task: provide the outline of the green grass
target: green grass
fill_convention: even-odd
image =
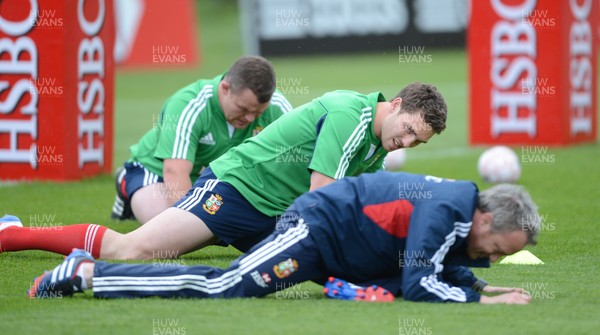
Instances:
[[[180,334],[284,333],[323,334],[507,334],[597,334],[600,293],[598,262],[600,251],[597,217],[600,194],[600,156],[597,145],[581,145],[569,148],[550,148],[547,154],[555,158],[552,164],[524,164],[521,182],[539,204],[544,223],[538,246],[528,248],[546,263],[539,266],[496,265],[476,272],[494,285],[528,286],[535,296],[533,302],[526,306],[485,306],[477,304],[432,304],[398,301],[392,304],[368,304],[326,300],[317,285],[306,284],[282,294],[274,294],[262,299],[204,300],[95,300],[88,294],[69,299],[30,301],[25,296],[33,277],[59,263],[62,256],[36,251],[0,254],[0,331],[4,334],[73,334],[77,333]],[[329,90],[344,88],[366,92],[380,90],[390,99],[405,84],[416,80],[436,84],[446,97],[450,110],[447,130],[428,144],[409,152],[405,171],[477,181],[482,189],[490,186],[479,181],[476,169],[477,158],[483,149],[467,147],[467,92],[466,56],[464,52],[430,50],[432,63],[399,64],[394,50],[386,53],[372,54],[277,58],[272,60],[280,78],[294,78],[305,89],[288,97],[296,106]],[[198,78],[212,76],[224,70],[242,52],[234,1],[213,2],[203,1],[199,4],[201,17],[202,64],[196,69],[150,72],[119,72],[116,77],[116,114],[115,167],[128,157],[128,149],[152,124],[164,99],[179,87]],[[124,232],[135,229],[136,223],[116,224],[107,219],[114,195],[114,185],[111,176],[100,176],[79,182],[63,183],[25,183],[0,187],[0,211],[20,216],[26,224],[37,216],[51,217],[54,224],[93,222]],[[184,256],[181,261],[187,264],[206,264],[224,267],[239,254],[235,249],[212,247]]]

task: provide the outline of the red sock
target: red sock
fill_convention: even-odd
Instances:
[[[57,253],[67,255],[75,248],[83,249],[92,254],[93,257],[99,258],[103,235],[108,228],[106,227],[94,224],[77,224],[76,225],[49,227],[45,228],[15,227],[9,227],[0,232],[0,252],[30,250],[43,250]]]

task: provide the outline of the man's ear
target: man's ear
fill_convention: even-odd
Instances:
[[[392,106],[392,110],[396,111],[395,110],[400,106],[401,106],[402,100],[402,98],[398,97],[396,98],[395,98],[390,102]]]
[[[230,83],[226,80],[222,80],[219,84],[219,85],[221,89],[223,94],[227,95],[229,93],[230,87]]]
[[[488,225],[490,230],[491,230],[493,222],[493,216],[491,212],[490,212],[481,213],[480,225],[481,223],[482,227],[487,227]]]

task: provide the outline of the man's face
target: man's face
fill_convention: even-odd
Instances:
[[[270,103],[268,102],[260,104],[255,94],[248,88],[243,89],[238,92],[232,91],[228,82],[222,80],[220,84],[221,96],[220,103],[225,116],[226,120],[237,129],[241,129],[247,126],[263,113]]]
[[[434,134],[433,128],[425,122],[421,112],[413,113],[401,112],[401,99],[395,99],[392,103],[393,112],[386,116],[382,125],[381,140],[383,149],[389,152],[403,148],[409,148],[414,147],[422,143],[426,143]]]
[[[468,255],[471,259],[484,258],[489,258],[491,262],[495,262],[502,256],[512,254],[524,248],[527,243],[527,233],[523,230],[518,230],[507,232],[494,232],[491,230],[492,224],[492,217],[491,213],[483,213],[477,209],[474,215],[471,231],[467,237],[467,251]]]

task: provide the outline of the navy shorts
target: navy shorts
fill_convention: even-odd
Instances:
[[[121,220],[136,219],[131,208],[131,199],[134,193],[143,187],[160,182],[163,182],[163,178],[150,171],[138,162],[126,162],[121,170],[117,173],[116,178],[117,195],[113,206],[111,218]]]
[[[192,188],[185,197],[179,200],[174,206],[192,213],[198,217],[204,222],[214,235],[218,237],[221,241],[220,245],[231,245],[243,252],[247,251],[253,246],[271,234],[275,228],[277,218],[268,216],[255,209],[235,188],[228,183],[220,180],[216,177],[210,168],[206,168],[194,184]]]

